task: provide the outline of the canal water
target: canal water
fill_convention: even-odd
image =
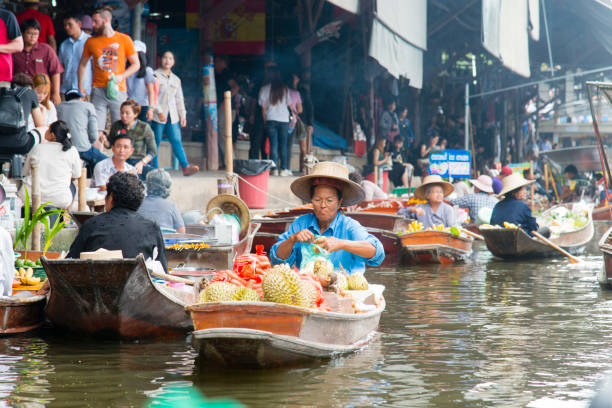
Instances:
[[[379,335],[369,347],[352,356],[301,368],[265,370],[224,370],[217,367],[200,367],[189,338],[170,342],[104,342],[76,336],[45,332],[0,340],[0,406],[45,407],[140,407],[171,389],[179,389],[176,405],[183,398],[181,392],[194,387],[208,398],[232,398],[252,407],[303,406],[356,407],[521,407],[546,408],[586,407],[597,389],[598,381],[612,374],[612,292],[599,289],[595,275],[602,266],[602,256],[592,244],[582,263],[573,265],[563,259],[513,262],[502,262],[494,259],[482,244],[477,244],[472,262],[464,265],[419,267],[367,272],[368,280],[386,285],[387,309],[382,317]]]

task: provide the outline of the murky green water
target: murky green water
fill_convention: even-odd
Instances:
[[[172,386],[195,386],[208,397],[233,397],[248,406],[261,407],[290,406],[343,406],[468,407],[524,407],[545,408],[586,407],[598,380],[612,372],[612,293],[599,288],[595,277],[602,264],[601,255],[592,246],[583,263],[574,266],[562,259],[531,262],[502,262],[494,260],[483,246],[477,245],[472,264],[447,267],[424,267],[392,271],[372,271],[367,274],[371,281],[386,285],[387,308],[381,321],[380,336],[366,349],[352,356],[305,368],[268,370],[228,371],[212,367],[199,369],[189,339],[166,343],[128,343],[104,342],[49,333],[0,340],[0,405],[32,407],[143,406],[149,397],[157,395]]]

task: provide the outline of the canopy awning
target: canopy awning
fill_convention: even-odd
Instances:
[[[386,0],[377,2],[375,15],[373,20],[369,51],[369,55],[377,60],[379,64],[388,70],[390,74],[398,78],[402,76],[410,80],[410,86],[417,88],[422,88],[423,72],[423,53],[426,49],[427,35],[426,27],[427,23],[427,0]]]

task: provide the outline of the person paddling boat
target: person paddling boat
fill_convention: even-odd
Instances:
[[[341,206],[351,206],[363,201],[365,193],[359,185],[349,180],[347,168],[342,164],[331,162],[321,162],[314,166],[311,174],[296,179],[290,186],[294,194],[305,201],[310,201],[313,206],[313,212],[299,217],[290,225],[288,231],[282,234],[277,243],[270,249],[270,258],[273,264],[286,263],[300,267],[302,260],[301,249],[303,244],[313,243],[330,252],[330,260],[336,269],[344,269],[348,274],[365,272],[365,265],[378,266],[384,261],[385,254],[381,242],[356,221],[340,213]]]

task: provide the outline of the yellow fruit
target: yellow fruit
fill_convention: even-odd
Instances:
[[[259,301],[261,300],[259,294],[254,290],[249,288],[243,287],[241,287],[234,291],[232,298],[232,300],[239,301]]]
[[[236,291],[238,287],[230,283],[226,282],[214,282],[209,285],[202,291],[200,293],[198,297],[198,302],[212,302],[229,301],[233,300],[233,296]]]
[[[293,271],[289,265],[285,264],[275,266],[263,276],[262,287],[264,294],[264,301],[268,301],[292,305],[302,305],[306,302],[300,284],[299,276]]]
[[[366,279],[362,273],[354,273],[348,276],[348,286],[349,290],[367,290],[368,288],[368,283]]]
[[[303,301],[299,306],[310,308],[314,308],[316,306],[316,302],[318,297],[318,292],[314,285],[310,282],[306,281],[300,281],[300,288],[304,296],[302,297]]]
[[[36,278],[32,277],[29,277],[28,279],[27,277],[24,284],[28,286],[34,286],[39,284],[41,280],[41,279],[37,277]]]

